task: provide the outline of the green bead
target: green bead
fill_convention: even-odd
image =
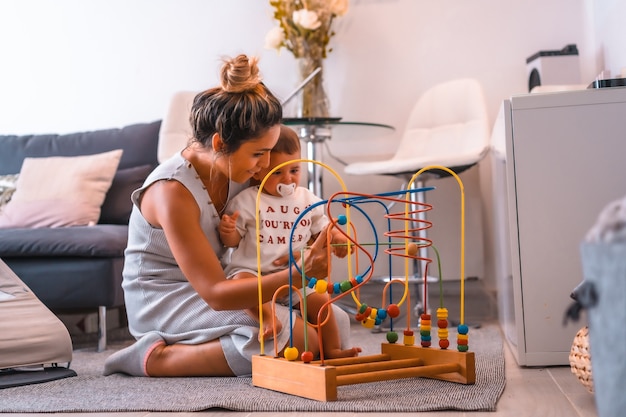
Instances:
[[[343,292],[345,292],[349,291],[352,287],[352,284],[349,282],[351,281],[344,281],[340,283],[340,288],[343,294]]]
[[[397,333],[393,331],[389,331],[388,333],[387,331],[386,337],[387,341],[392,344],[396,343],[398,339],[398,335]]]

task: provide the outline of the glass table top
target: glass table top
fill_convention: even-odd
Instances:
[[[323,141],[331,137],[331,130],[333,133],[342,133],[339,131],[349,131],[349,135],[354,135],[360,137],[374,135],[380,135],[382,131],[396,130],[393,126],[379,123],[354,121],[345,121],[340,117],[291,117],[282,119],[282,123],[295,129],[302,140],[316,142]]]
[[[352,121],[345,121],[340,117],[288,117],[282,119],[283,124],[291,126],[318,125],[345,125],[364,126],[379,127],[393,130],[394,127],[385,124],[368,122]]]

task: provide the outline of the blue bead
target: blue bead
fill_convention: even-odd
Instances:
[[[380,318],[378,316],[375,320],[375,325],[379,325],[381,324],[383,320]]]
[[[339,215],[337,219],[337,223],[341,225],[345,225],[347,222],[347,217],[345,215],[341,214],[342,215]]]
[[[377,317],[383,320],[387,317],[387,312],[386,310],[381,308],[377,310]]]
[[[431,338],[433,337],[429,336],[422,335],[421,338],[422,341],[431,341]]]
[[[355,279],[358,284],[362,283],[364,279],[362,275],[361,276],[360,274],[356,276]]]
[[[457,329],[458,333],[461,334],[468,334],[469,328],[468,330],[468,326],[464,324],[460,324]]]
[[[317,279],[316,278],[312,278],[309,280],[308,287],[312,289],[314,288],[316,283],[317,283]]]
[[[333,290],[334,294],[341,294],[341,288],[339,283],[334,283],[333,286]]]

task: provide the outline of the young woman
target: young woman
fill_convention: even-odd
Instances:
[[[268,166],[271,150],[278,140],[282,110],[280,102],[261,82],[256,59],[241,55],[224,62],[221,71],[221,86],[204,91],[195,97],[190,116],[193,137],[187,147],[154,170],[141,188],[131,194],[134,206],[129,225],[129,236],[123,275],[123,284],[130,332],[137,340],[134,344],[110,356],[105,363],[104,375],[119,372],[140,376],[216,376],[249,375],[251,371],[251,355],[259,353],[258,323],[243,310],[258,304],[257,278],[227,280],[220,262],[224,249],[217,230],[221,215],[230,199],[246,186],[255,173]],[[305,272],[308,277],[325,277],[327,265],[325,239],[317,239],[306,256]],[[264,301],[268,301],[277,288],[288,283],[290,272],[286,269],[262,277]],[[300,318],[294,318],[294,345],[303,352],[304,327]],[[281,323],[289,323],[290,310],[285,306],[276,312]],[[286,346],[289,340],[289,329],[285,328],[277,337],[280,346]],[[316,332],[308,329],[309,351],[317,345]],[[294,283],[300,281],[300,276],[293,266]]]

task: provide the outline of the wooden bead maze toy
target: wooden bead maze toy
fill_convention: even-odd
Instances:
[[[351,296],[356,304],[356,319],[369,329],[389,319],[392,328],[387,334],[387,341],[382,343],[380,354],[325,360],[321,332],[324,322],[304,324],[316,328],[318,333],[320,357],[317,361],[308,350],[305,336],[305,352],[300,356],[292,341],[284,351],[284,357],[278,357],[279,348],[275,341],[273,356],[265,353],[265,345],[261,340],[261,354],[252,356],[252,382],[255,386],[320,401],[336,401],[339,386],[397,379],[423,377],[463,384],[475,384],[475,355],[468,348],[468,326],[464,324],[464,266],[465,216],[464,189],[460,178],[451,170],[442,166],[429,166],[417,171],[405,190],[373,195],[349,192],[341,179],[331,168],[317,161],[303,159],[297,161],[320,164],[332,172],[341,184],[342,190],[320,204],[324,204],[332,228],[338,228],[348,240],[348,278],[340,282],[330,282],[330,240],[328,245],[329,255],[329,277],[324,280],[308,279],[291,256],[290,266],[296,265],[302,278],[302,287],[313,288],[320,293],[328,292],[330,299],[324,308],[329,309],[331,304],[344,297]],[[415,345],[415,336],[410,323],[409,261],[415,259],[425,262],[422,283],[426,295],[428,266],[433,260],[419,256],[419,248],[428,247],[435,251],[440,274],[439,281],[441,294],[441,265],[438,251],[429,239],[417,237],[417,231],[432,227],[432,223],[417,218],[416,213],[433,209],[429,204],[411,201],[411,192],[432,190],[432,187],[411,191],[411,185],[420,174],[431,169],[445,170],[457,180],[461,195],[460,323],[457,329],[457,350],[449,349],[448,330],[448,311],[443,305],[443,295],[436,313],[438,348],[432,346],[432,320],[425,303],[419,326],[419,344]],[[404,258],[404,279],[390,277],[383,290],[383,304],[377,308],[362,303],[358,297],[359,289],[371,279],[380,248],[390,257],[399,256]],[[404,205],[404,211],[394,213],[386,212],[387,228],[382,234],[388,240],[378,241],[378,232],[363,207],[369,203],[378,203],[388,208],[392,202]],[[364,216],[372,228],[376,242],[364,243],[357,240],[357,231],[349,216],[355,213]],[[393,319],[399,316],[401,307],[406,307],[407,323],[402,342],[398,343],[398,335],[393,329]],[[289,285],[278,290],[272,299],[274,304],[279,292],[288,291],[290,301],[294,293],[301,301],[302,316],[306,318],[306,301],[290,280]],[[367,258],[368,267],[360,274],[350,258],[353,250],[357,267],[359,256]],[[393,303],[392,286],[401,287],[403,292],[398,303]],[[259,306],[262,302],[261,276],[259,273]],[[257,239],[259,235],[259,214],[257,197]],[[285,165],[294,161],[290,161],[276,167],[268,175]],[[392,228],[392,224],[403,224],[402,229]],[[260,313],[260,329],[263,330],[263,317]],[[389,294],[389,302],[384,302],[385,294]],[[260,253],[257,261],[260,269]]]

